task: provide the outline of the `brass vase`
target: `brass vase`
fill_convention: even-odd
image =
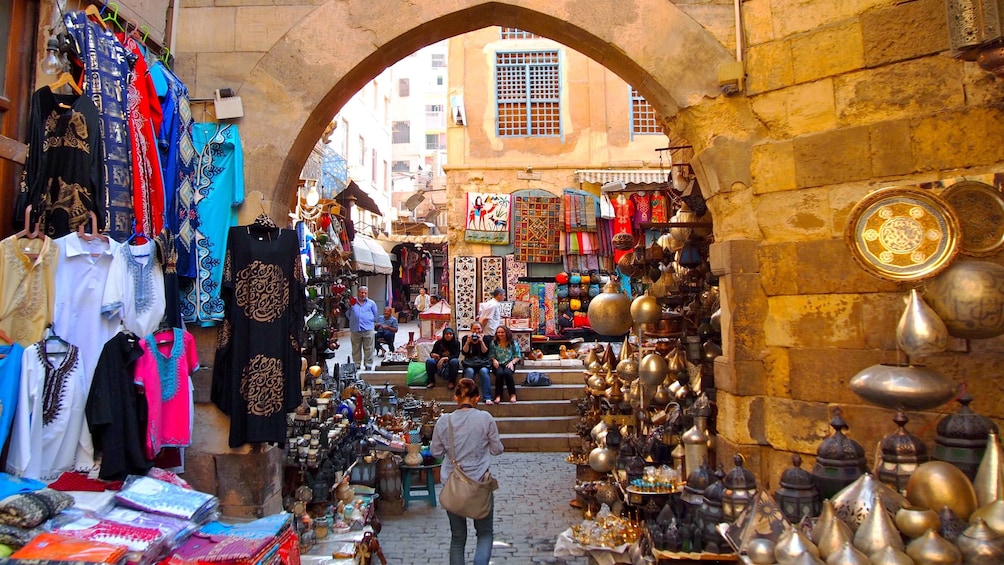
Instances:
[[[1004,562],[1004,537],[993,531],[981,520],[977,518],[970,527],[961,534],[956,543],[962,555],[965,565],[999,565]]]
[[[889,546],[899,549],[904,549],[904,544],[892,519],[885,509],[881,497],[876,496],[872,510],[866,516],[855,533],[853,541],[854,546],[866,555],[870,555],[885,546]]]
[[[1002,489],[1001,449],[997,434],[992,431],[988,435],[987,447],[984,453],[973,484],[976,494],[978,506],[983,507],[998,499]]]
[[[899,320],[896,334],[898,347],[911,357],[917,357],[941,353],[946,349],[949,335],[946,325],[930,307],[922,299],[917,289],[912,289],[908,298],[906,307]]]
[[[929,530],[922,536],[912,541],[906,548],[906,552],[916,563],[926,565],[962,565],[962,555],[958,548],[945,540],[933,530]]]
[[[886,546],[870,556],[872,565],[915,565],[914,561],[905,552]]]
[[[911,539],[918,538],[930,529],[937,530],[940,526],[940,520],[938,514],[934,510],[923,508],[903,507],[895,514],[895,522],[898,529],[901,533]]]
[[[913,506],[938,510],[947,505],[961,520],[967,520],[977,507],[976,493],[968,477],[954,465],[940,461],[930,461],[919,465],[907,484],[907,498]]]
[[[590,300],[587,313],[591,328],[599,334],[607,336],[617,336],[625,334],[631,330],[632,326],[631,315],[631,299],[625,294],[620,291],[618,285],[611,281],[604,286],[603,292]]]
[[[826,560],[826,565],[871,565],[871,562],[867,555],[858,550],[850,543],[845,543],[835,552],[830,554]]]

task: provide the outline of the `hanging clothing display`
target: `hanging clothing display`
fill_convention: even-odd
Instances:
[[[230,229],[222,284],[227,316],[220,334],[214,366],[211,399],[230,419],[229,446],[236,447],[248,443],[266,442],[282,444],[286,441],[286,413],[294,410],[302,401],[299,378],[303,323],[306,305],[304,273],[299,260],[297,237],[294,230],[283,230],[257,223]]]
[[[669,197],[664,191],[656,191],[652,193],[650,202],[651,206],[651,216],[650,221],[654,223],[665,223],[669,221]]]
[[[47,86],[33,93],[29,121],[29,147],[22,187],[15,206],[15,225],[22,223],[25,209],[29,204],[40,213],[44,233],[54,238],[61,237],[89,220],[88,212],[94,212],[99,219],[104,219],[104,200],[102,150],[99,113],[92,100],[85,95],[55,95]]]
[[[54,296],[55,273],[58,260],[58,246],[49,238],[44,235],[36,239],[19,238],[13,235],[0,241],[0,328],[24,347],[41,338],[46,327],[52,319]]]
[[[131,144],[128,120],[129,110],[127,98],[130,62],[136,58],[119,43],[112,32],[91,21],[83,11],[75,11],[64,14],[64,23],[75,44],[81,61],[85,62],[83,92],[90,97],[99,111],[104,185],[103,197],[104,217],[100,223],[115,240],[123,241],[132,231],[133,218]]]
[[[138,42],[129,35],[120,33],[115,35],[125,49],[132,54],[133,61],[128,83],[128,121],[132,151],[133,208],[138,232],[151,235],[157,235],[164,226],[164,189],[157,145],[156,133],[160,129],[162,117],[160,104],[145,60]]]
[[[6,472],[22,477],[51,481],[56,479],[63,473],[73,469],[80,437],[85,421],[84,410],[88,392],[84,386],[83,370],[78,348],[71,344],[63,344],[65,351],[56,352],[51,349],[55,344],[42,340],[26,348],[22,357],[21,377]]]
[[[153,240],[148,240],[141,245],[121,245],[113,260],[111,271],[102,299],[103,311],[107,316],[120,316],[124,327],[138,336],[144,336],[153,332],[159,325],[164,316],[166,301],[163,272],[157,259]]]
[[[160,101],[163,118],[158,135],[158,146],[160,150],[160,160],[164,182],[166,227],[177,236],[174,241],[177,251],[177,272],[180,277],[195,277],[194,251],[194,237],[198,222],[194,205],[195,150],[192,135],[193,120],[188,89],[182,81],[159,60],[150,66],[151,76]]]
[[[102,453],[99,477],[105,480],[120,480],[131,474],[144,475],[153,465],[145,456],[143,431],[146,427],[146,410],[145,401],[133,382],[134,366],[143,353],[137,337],[121,331],[106,343],[99,358],[86,402],[86,420],[93,438],[94,447]]]
[[[182,327],[180,307],[180,288],[178,275],[176,270],[178,254],[174,235],[165,227],[154,240],[157,250],[157,258],[162,266],[165,294],[165,302],[164,322],[171,327]]]
[[[629,197],[634,205],[635,210],[633,219],[635,225],[650,222],[652,213],[651,206],[651,195],[647,192],[637,192]]]
[[[21,345],[14,343],[7,345],[0,345],[0,445],[6,444],[15,413],[18,398],[22,358],[24,349]]]
[[[192,385],[190,376],[198,369],[199,365],[195,341],[191,334],[178,328],[168,330],[145,336],[140,343],[143,353],[136,363],[134,382],[143,387],[148,414],[144,446],[147,458],[153,459],[162,447],[188,447],[191,443],[192,421]]]
[[[193,127],[193,137],[196,154],[196,173],[195,177],[196,197],[195,208],[200,221],[195,236],[197,277],[183,281],[182,315],[185,322],[211,326],[223,321],[225,308],[219,294],[229,227],[236,225],[237,209],[244,199],[244,185],[242,149],[237,126],[232,124],[196,123]]]

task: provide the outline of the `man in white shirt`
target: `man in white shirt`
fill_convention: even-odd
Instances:
[[[504,290],[501,288],[496,288],[492,294],[492,298],[481,304],[480,313],[477,320],[483,325],[485,336],[494,336],[495,332],[501,324],[501,313],[500,304],[504,299]]]
[[[428,309],[431,304],[430,297],[427,293],[425,288],[420,288],[419,293],[414,300],[414,306],[420,315]]]

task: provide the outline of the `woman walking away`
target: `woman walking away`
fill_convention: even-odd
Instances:
[[[436,457],[444,457],[441,473],[444,485],[453,469],[451,456],[466,475],[478,481],[489,471],[492,455],[500,455],[504,450],[495,420],[490,413],[475,408],[482,394],[474,380],[464,377],[456,384],[454,398],[459,407],[453,412],[440,417],[435,426],[430,447],[431,454]],[[489,565],[493,542],[493,527],[494,503],[492,499],[492,508],[486,517],[473,520],[476,533],[476,545],[473,565]],[[447,511],[451,528],[450,565],[463,565],[467,533],[467,518]]]
[[[495,404],[501,402],[503,391],[503,381],[509,393],[509,402],[513,403],[517,402],[514,379],[515,367],[521,357],[521,350],[519,344],[514,341],[512,331],[503,325],[496,330],[495,337],[490,346],[490,353],[492,369],[496,376],[495,383]]]

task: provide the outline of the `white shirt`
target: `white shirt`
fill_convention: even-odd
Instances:
[[[53,367],[60,368],[66,365],[66,371],[60,371],[62,379],[52,400],[59,406],[49,422],[45,423],[43,392],[47,369],[41,358],[38,342],[26,348],[23,354],[18,403],[16,408],[6,472],[17,476],[47,481],[55,480],[64,472],[73,470],[81,431],[85,426],[85,408],[88,391],[84,386],[82,364],[74,348],[65,356],[50,355],[47,360]],[[51,342],[48,347],[54,350],[57,346]]]
[[[430,302],[430,296],[427,294],[420,294],[414,299],[414,304],[416,308],[420,313],[425,311],[429,308]]]
[[[164,316],[166,305],[163,271],[154,254],[155,248],[152,240],[140,245],[122,245],[114,258],[102,301],[102,312],[107,316],[121,316],[125,328],[141,338],[156,330]]]
[[[105,343],[119,331],[121,326],[118,317],[102,316],[102,302],[99,298],[106,288],[115,255],[123,245],[110,239],[106,242],[99,239],[88,240],[79,238],[75,231],[55,240],[59,250],[58,264],[56,275],[53,331],[61,338],[78,347],[84,382],[84,390],[89,391],[95,368]],[[78,468],[88,469],[94,465],[94,451],[89,429],[85,425],[80,432],[79,450],[77,454]]]
[[[494,333],[501,324],[501,309],[499,308],[500,302],[493,297],[480,305],[480,314],[478,318],[483,324],[486,335],[494,336]]]

